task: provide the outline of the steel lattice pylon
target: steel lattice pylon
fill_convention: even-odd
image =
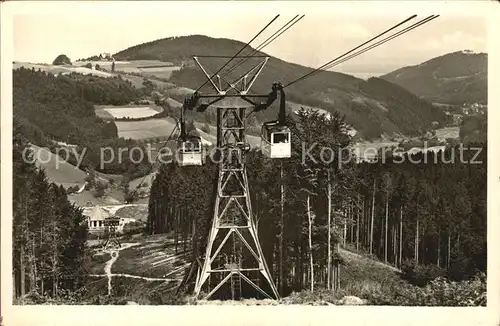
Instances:
[[[252,107],[257,111],[267,108],[276,98],[276,89],[269,94],[257,95],[248,93],[270,57],[264,57],[261,61],[231,83],[221,75],[211,75],[202,65],[198,56],[193,58],[203,72],[215,93],[203,95],[196,91],[190,98],[186,98],[184,105],[186,109],[202,112],[217,103],[217,145],[215,150],[218,167],[217,187],[212,222],[203,256],[197,257],[194,263],[197,269],[194,293],[197,299],[203,292],[205,299],[216,297],[236,299],[244,297],[257,297],[256,293],[267,298],[279,298],[278,293],[263,255],[252,213],[249,187],[245,163],[245,154],[249,147],[246,141],[245,125],[246,121],[245,110]],[[191,271],[186,277],[186,283],[189,282]],[[227,84],[224,90],[222,83]]]
[[[208,283],[208,293],[205,298],[210,298],[220,289],[224,286],[230,290],[232,300],[244,296],[242,283],[246,284],[247,288],[268,298],[278,298],[278,293],[264,258],[257,234],[257,230],[252,215],[249,187],[245,163],[245,108],[239,107],[217,107],[218,124],[219,172],[216,197],[212,223],[205,254],[196,279],[195,288],[195,296],[199,296],[204,285]],[[262,276],[268,286],[262,286],[258,283]]]

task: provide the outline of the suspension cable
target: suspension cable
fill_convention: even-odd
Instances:
[[[271,43],[288,30],[306,15],[303,15],[297,19],[298,15],[294,17],[279,29],[260,44],[247,56],[236,63],[223,73],[221,78],[226,76],[251,58],[256,57],[255,53],[261,50]],[[253,68],[246,72],[245,74],[249,73]],[[236,80],[232,82],[233,84]]]
[[[332,60],[317,68],[312,71],[293,81],[283,86],[283,88],[285,88],[311,75],[317,71],[337,60],[349,54],[363,46],[378,38],[383,35],[393,30],[411,20],[413,19],[418,15],[412,15],[412,16],[397,24],[372,38],[358,46],[354,48],[339,56]]]
[[[234,55],[215,73],[200,86],[197,88],[195,92],[199,91],[209,80],[211,80],[223,69],[242,52],[245,48],[249,46],[251,42],[252,42],[266,29],[281,15],[278,14],[262,29],[247,43]]]
[[[318,73],[330,69],[335,66],[351,59],[383,44],[397,37],[409,32],[414,29],[422,25],[427,23],[436,18],[440,15],[432,15],[398,32],[379,41],[373,44],[366,48],[356,52],[352,54],[347,57],[340,60],[332,63],[325,67],[320,71],[315,72]]]

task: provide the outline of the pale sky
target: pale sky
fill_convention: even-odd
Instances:
[[[95,4],[69,10],[56,10],[13,16],[14,49],[14,60],[21,61],[50,63],[57,55],[64,53],[73,60],[104,52],[114,53],[134,45],[167,37],[197,34],[235,39],[246,43],[277,14],[282,14],[252,45],[257,45],[297,14],[306,14],[303,19],[262,51],[284,60],[312,67],[317,67],[358,45],[415,13],[412,9],[384,14],[380,9],[371,16],[367,10],[362,13],[354,10],[348,11],[336,4],[312,3],[308,7],[278,6],[266,10],[266,2],[255,2],[250,9],[242,10],[238,4],[214,4],[210,5],[174,2],[151,5],[147,2],[127,4],[127,10],[118,2],[109,2],[106,7]],[[459,50],[468,49],[478,52],[487,52],[487,21],[479,15],[467,16],[463,14],[438,12],[441,17],[333,69],[348,72],[365,72],[386,73],[402,66],[418,64],[439,55]],[[419,14],[410,24],[436,12]]]

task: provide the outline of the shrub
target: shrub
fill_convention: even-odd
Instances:
[[[71,61],[65,54],[61,54],[57,56],[53,62],[53,65],[71,65]]]
[[[446,276],[446,271],[435,265],[418,265],[411,261],[405,263],[402,268],[402,278],[407,281],[414,285],[421,287],[427,285],[431,281],[437,278]]]
[[[108,187],[109,186],[105,183],[101,182],[97,182],[96,185],[96,190],[95,197],[98,198],[103,197],[105,195],[105,191]]]
[[[431,281],[424,288],[402,283],[398,286],[384,287],[368,296],[369,303],[373,305],[391,305],[414,306],[486,306],[486,279],[484,274],[480,274],[470,280],[458,282],[450,281],[443,277],[439,277]]]
[[[210,132],[210,125],[209,127],[208,123],[206,123],[202,126],[201,130],[206,133],[209,134]]]
[[[123,230],[123,234],[126,235],[130,235],[139,234],[144,232],[145,227],[144,223],[143,223],[139,221],[133,221],[135,222],[131,222],[124,225]]]
[[[326,302],[332,303],[335,302],[335,298],[333,294],[330,290],[324,288],[320,288],[312,292],[308,290],[304,290],[299,292],[294,292],[289,296],[282,299],[281,302],[285,304],[314,304],[312,305],[320,304]]]
[[[71,186],[67,188],[66,192],[68,195],[71,194],[76,193],[79,189],[79,187],[75,185],[76,186]]]
[[[139,197],[138,192],[133,190],[134,191],[127,191],[124,196],[124,198],[125,202],[130,203],[135,201],[139,199]]]

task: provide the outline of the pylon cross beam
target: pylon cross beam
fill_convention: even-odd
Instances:
[[[230,82],[219,74],[215,75],[210,73],[203,65],[200,61],[199,57],[192,57],[196,63],[200,68],[218,95],[223,96],[228,95],[231,90],[233,90],[239,95],[247,95],[257,78],[260,74],[270,57],[264,57],[264,59],[260,62],[255,65],[249,70],[242,74],[236,79],[234,81]],[[236,66],[246,60],[243,60],[234,65],[227,71],[232,72]],[[223,89],[222,85],[221,80],[228,84],[228,88]],[[241,85],[240,89],[237,88],[239,84]],[[249,76],[253,76],[249,79],[248,81]],[[216,78],[218,80],[213,80]]]

